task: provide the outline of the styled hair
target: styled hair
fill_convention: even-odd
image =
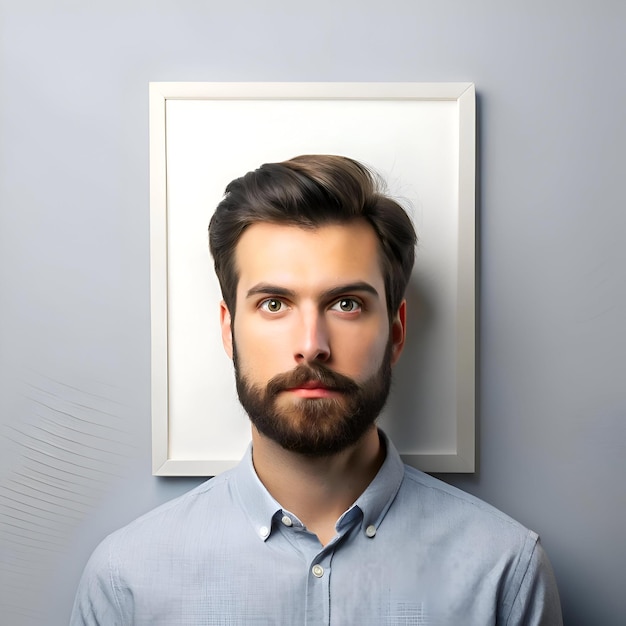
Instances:
[[[378,236],[389,318],[396,314],[402,300],[413,267],[417,237],[411,220],[403,208],[384,192],[384,184],[381,178],[359,162],[346,157],[330,155],[304,155],[279,163],[265,164],[228,184],[223,200],[219,204],[209,224],[209,245],[224,300],[233,317],[235,313],[237,284],[239,278],[235,260],[236,246],[245,229],[256,223],[272,223],[313,229],[330,224],[342,224],[365,219],[372,227]]]

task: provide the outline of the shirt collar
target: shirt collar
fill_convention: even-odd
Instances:
[[[404,465],[395,447],[383,432],[379,430],[381,442],[386,448],[385,460],[374,479],[338,522],[338,528],[343,521],[353,517],[355,506],[363,513],[363,528],[379,527],[396,495],[404,475]],[[250,445],[241,461],[234,471],[235,483],[241,505],[260,540],[265,541],[272,533],[272,521],[275,515],[282,510],[281,506],[270,494],[257,476],[252,460],[252,446]]]
[[[376,476],[363,493],[358,498],[353,506],[359,507],[363,513],[363,528],[367,528],[373,525],[377,529],[381,523],[395,498],[404,477],[404,465],[395,447],[382,430],[378,429],[381,443],[386,449],[386,457]]]
[[[243,458],[234,471],[236,489],[238,493],[241,505],[253,527],[256,535],[264,542],[272,532],[272,520],[275,514],[282,509],[280,505],[267,490],[258,477],[254,468],[252,458],[252,444],[250,444]]]

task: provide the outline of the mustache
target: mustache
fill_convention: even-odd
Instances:
[[[310,364],[301,364],[297,366],[291,371],[279,374],[270,379],[266,387],[266,391],[269,397],[274,396],[283,391],[301,386],[307,383],[316,382],[325,387],[331,390],[347,393],[354,393],[360,390],[360,386],[353,379],[338,373],[330,369],[323,364],[314,362]]]

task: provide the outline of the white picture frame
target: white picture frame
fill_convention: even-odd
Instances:
[[[207,226],[212,212],[221,199],[227,183],[266,162],[279,161],[304,153],[331,153],[348,155],[376,169],[413,217],[419,237],[416,265],[407,293],[408,331],[406,350],[395,370],[391,398],[380,422],[408,464],[428,472],[474,472],[475,458],[475,91],[473,83],[244,83],[158,82],[150,83],[150,190],[153,474],[163,476],[213,476],[236,464],[249,444],[249,424],[236,398],[232,367],[222,348],[219,329],[219,289],[208,250]]]

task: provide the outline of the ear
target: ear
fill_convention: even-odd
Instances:
[[[393,366],[398,360],[403,350],[406,337],[406,300],[403,300],[400,305],[395,317],[392,321],[391,326],[391,337],[392,341],[391,362]]]
[[[232,320],[231,315],[223,299],[220,303],[220,322],[223,346],[229,358],[233,359]]]

